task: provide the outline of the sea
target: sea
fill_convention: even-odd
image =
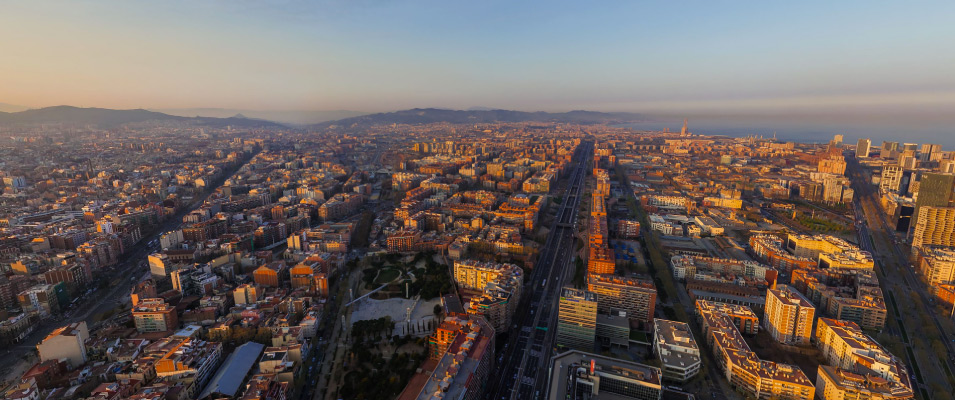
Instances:
[[[855,144],[859,138],[870,138],[873,146],[879,146],[884,141],[904,143],[926,143],[941,144],[945,151],[955,151],[955,125],[935,122],[917,124],[885,122],[875,123],[856,121],[821,121],[810,118],[798,119],[789,118],[776,120],[763,117],[758,118],[697,117],[688,120],[688,129],[692,134],[738,137],[760,136],[770,138],[775,134],[776,138],[782,141],[809,143],[827,143],[837,134],[843,134],[845,144]],[[680,132],[684,118],[668,117],[651,117],[647,121],[621,124],[615,126],[628,127],[636,130],[659,131],[668,128],[672,132]]]

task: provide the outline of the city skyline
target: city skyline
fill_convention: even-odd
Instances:
[[[0,3],[0,350],[0,398],[15,400],[59,399],[416,400],[820,399],[955,400],[955,98],[954,3],[782,2],[474,2],[334,0],[202,1],[45,0]]]

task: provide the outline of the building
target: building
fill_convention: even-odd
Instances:
[[[155,298],[151,299],[143,299],[137,306],[133,307],[132,314],[136,328],[140,333],[155,332],[171,332],[178,329],[178,316],[175,308],[167,304],[160,298]]]
[[[917,196],[915,206],[915,219],[918,220],[919,214],[923,207],[951,207],[955,206],[955,174],[924,173],[918,183]]]
[[[868,158],[869,154],[871,150],[871,140],[867,138],[860,138],[857,143],[856,150],[856,158]]]
[[[872,374],[858,374],[845,369],[827,365],[819,365],[817,373],[816,388],[819,394],[819,398],[823,400],[906,400],[915,398],[913,392],[900,387],[889,383],[884,379]]]
[[[941,160],[942,156],[942,146],[939,144],[934,144],[924,143],[921,147],[919,154],[919,160],[923,162],[930,162],[937,161]]]
[[[775,340],[783,344],[809,346],[812,331],[815,308],[807,298],[793,288],[781,284],[775,289],[768,289],[766,293],[766,303],[764,317],[764,326]]]
[[[171,381],[184,381],[192,383],[188,386],[191,396],[196,396],[212,377],[221,363],[222,347],[221,343],[186,338],[171,336],[145,346],[144,353],[155,360],[154,363],[156,376]]]
[[[820,160],[817,165],[817,172],[836,174],[837,175],[844,175],[847,165],[843,157],[837,156],[831,156],[831,157]]]
[[[246,379],[251,373],[265,347],[264,345],[254,342],[248,342],[239,346],[231,353],[228,356],[202,391],[198,398],[205,398],[210,395],[217,394],[229,397],[235,397],[242,386]]]
[[[170,276],[171,272],[178,269],[179,265],[175,264],[165,253],[155,253],[148,255],[147,260],[150,268],[150,272],[154,277],[161,278]]]
[[[833,318],[855,322],[865,329],[877,330],[881,331],[884,327],[887,313],[885,302],[879,283],[878,277],[874,271],[861,270],[814,269],[794,271],[791,280],[792,286],[804,294],[821,313]]]
[[[189,295],[202,296],[210,294],[220,285],[221,278],[211,272],[211,268],[207,265],[201,265],[195,264],[190,266],[173,271],[170,275],[170,278],[174,289],[187,296]]]
[[[910,399],[915,398],[905,364],[864,333],[856,323],[820,317],[814,342],[820,350],[828,365],[821,365],[818,370],[816,388],[822,399]]]
[[[698,300],[696,312],[701,321],[706,343],[710,348],[721,371],[731,386],[748,398],[764,399],[783,398],[787,399],[810,400],[814,399],[815,389],[808,377],[797,366],[760,359],[749,347],[737,328],[732,316],[724,312],[734,310],[713,303]]]
[[[661,400],[663,393],[662,378],[660,369],[646,365],[575,350],[555,355],[551,360],[550,377],[547,387],[547,393],[540,398],[570,400],[611,400],[624,399]]]
[[[617,236],[621,238],[630,239],[638,238],[640,234],[641,226],[639,221],[623,219],[619,219],[617,226]]]
[[[916,209],[917,217],[915,227],[912,234],[912,247],[917,248],[930,245],[955,246],[955,207],[946,207],[922,206],[921,209]]]
[[[712,314],[719,315],[732,323],[741,333],[749,335],[755,335],[758,333],[759,323],[758,317],[749,307],[745,306],[705,300],[696,300],[695,305],[695,311],[697,315],[701,317],[705,314]]]
[[[904,175],[904,171],[901,166],[893,165],[886,165],[882,170],[881,178],[879,184],[880,191],[885,192],[896,193],[900,190],[902,181]]]
[[[291,287],[292,289],[303,288],[309,289],[314,282],[315,266],[304,263],[299,263],[289,269]]]
[[[288,280],[289,274],[288,267],[284,261],[276,261],[261,266],[253,271],[253,280],[257,285],[267,287],[278,287]]]
[[[241,305],[254,304],[262,298],[263,290],[254,285],[248,284],[242,284],[233,291],[234,301],[236,305]]]
[[[60,309],[60,303],[57,296],[55,285],[44,284],[40,284],[18,293],[17,298],[21,308],[24,313],[33,313],[37,314],[42,318],[46,318],[58,313]]]
[[[436,363],[430,371],[423,370],[412,377],[410,382],[398,396],[397,400],[429,400],[439,398],[470,400],[483,399],[486,383],[494,372],[494,350],[495,332],[488,322],[480,317],[470,317],[466,319],[448,316],[444,321],[456,327],[448,333],[445,349],[439,357],[435,358]]]
[[[628,318],[648,324],[652,323],[655,310],[655,305],[657,292],[653,281],[609,275],[602,275],[590,274],[587,279],[588,291],[594,293],[597,297],[599,312],[607,314],[613,309],[625,311]]]
[[[615,262],[614,251],[610,248],[602,246],[597,246],[591,245],[589,248],[589,255],[587,267],[590,274],[614,274],[616,265]]]
[[[88,359],[85,342],[89,337],[89,333],[86,322],[82,321],[77,323],[73,323],[59,328],[51,332],[37,347],[39,355],[41,361],[58,360],[66,359],[72,368],[76,368],[86,363]]]
[[[917,266],[919,274],[929,287],[933,294],[938,295],[939,288],[955,283],[955,249],[947,247],[931,246],[927,246],[918,250],[917,259]]]
[[[702,366],[700,351],[690,329],[689,325],[683,322],[658,319],[654,321],[654,352],[662,364],[663,378],[678,382],[685,382],[698,374]]]
[[[758,234],[751,236],[750,243],[753,253],[759,258],[779,270],[789,272],[799,269],[811,269],[815,267],[824,269],[833,268],[840,268],[872,270],[874,266],[874,260],[869,252],[861,250],[857,247],[839,238],[828,235],[810,235],[790,233],[786,238],[784,245],[782,240],[775,236],[766,234]]]
[[[468,260],[458,260],[454,262],[453,270],[455,282],[463,289],[471,291],[481,291],[478,295],[472,297],[466,308],[467,313],[474,315],[482,315],[492,326],[496,332],[505,332],[509,329],[513,315],[520,300],[523,283],[523,270],[518,266],[511,264],[501,264]]]
[[[597,295],[593,292],[564,287],[561,291],[559,302],[556,342],[557,347],[592,350],[595,345],[597,312],[598,306]]]
[[[421,238],[421,231],[414,229],[410,230],[402,230],[389,235],[386,240],[387,246],[390,252],[396,253],[416,251],[417,246],[417,242],[419,242]]]
[[[610,348],[613,346],[618,346],[624,348],[628,348],[630,339],[630,322],[625,312],[617,310],[613,310],[612,314],[597,314],[595,334],[601,348]]]
[[[798,269],[808,269],[812,268],[817,264],[816,260],[792,254],[784,248],[783,240],[776,236],[768,234],[755,234],[750,237],[749,243],[753,253],[756,257],[779,271],[783,271],[788,273]]]

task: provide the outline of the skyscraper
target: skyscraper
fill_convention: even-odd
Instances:
[[[955,197],[955,174],[926,173],[922,177],[919,183],[918,192],[915,207],[915,219],[918,220],[921,208],[926,206],[937,207],[950,207],[954,205]]]
[[[922,144],[921,149],[919,153],[919,160],[923,162],[938,161],[940,160],[942,155],[941,151],[942,147],[940,144]]]
[[[593,351],[596,336],[597,302],[597,295],[593,292],[564,287],[562,290],[559,302],[557,332],[556,342],[557,346],[578,349],[588,351]]]
[[[867,138],[860,138],[857,144],[856,151],[856,158],[867,158],[871,149],[871,140]]]
[[[681,132],[681,136],[686,136],[688,133],[688,126],[687,128],[688,123],[688,119],[686,118],[685,117]]]
[[[835,134],[831,142],[831,144],[837,147],[841,147],[842,144],[844,140],[844,135],[840,134]]]

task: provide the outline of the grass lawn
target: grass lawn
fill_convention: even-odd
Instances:
[[[379,284],[384,284],[392,281],[399,276],[400,272],[396,269],[392,268],[388,268],[380,271],[376,277],[375,282]]]

